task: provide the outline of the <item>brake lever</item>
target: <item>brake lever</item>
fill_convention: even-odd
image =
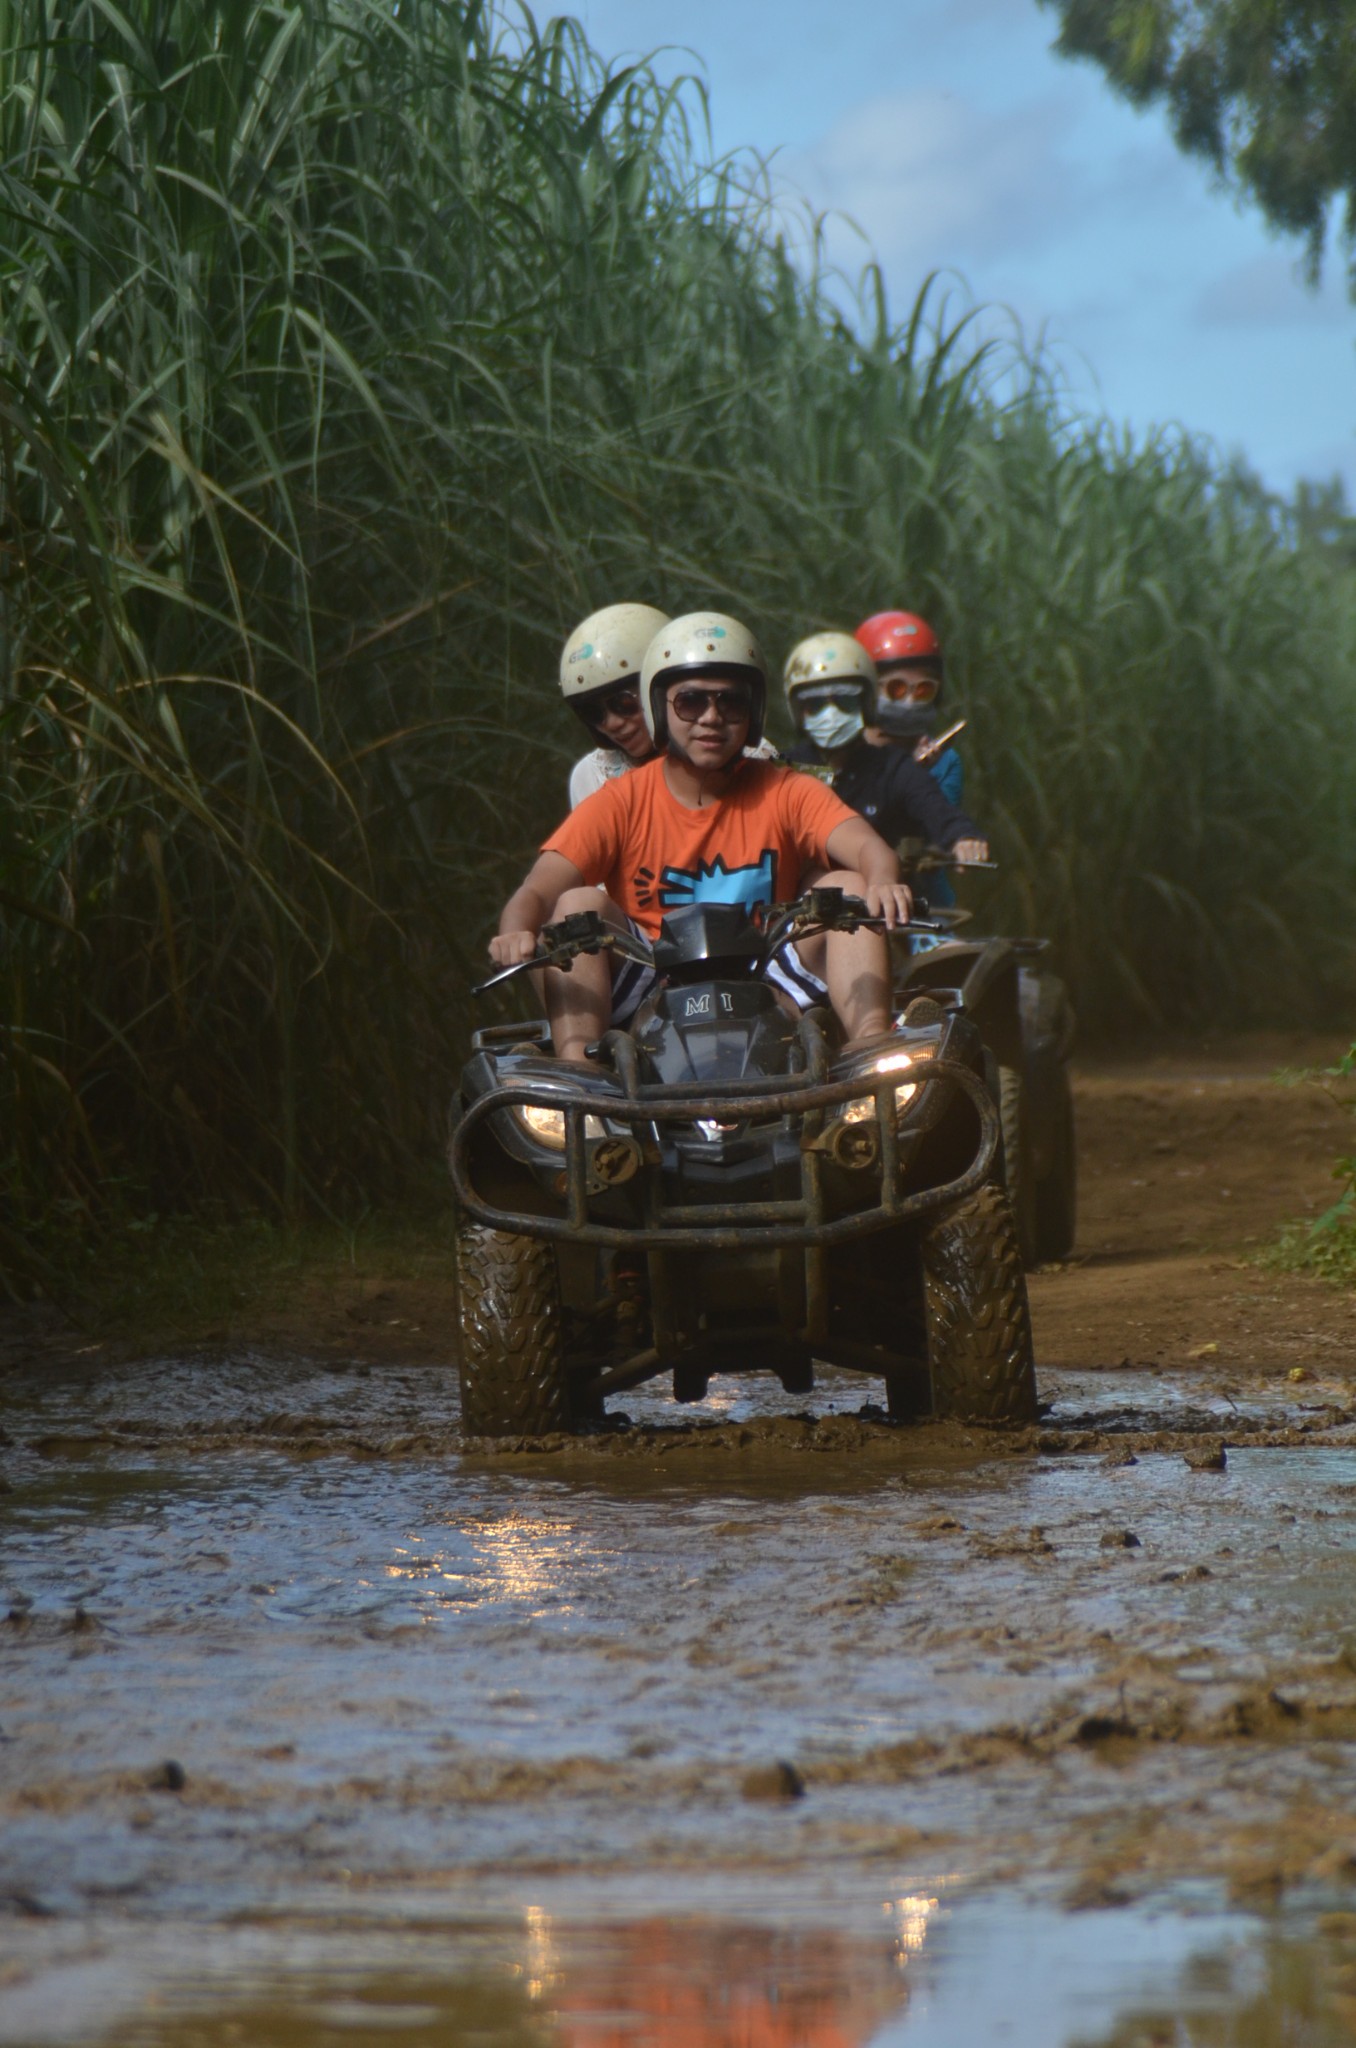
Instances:
[[[472,986],[470,993],[473,998],[477,998],[521,974],[534,968],[555,963],[552,955],[534,955],[528,959],[503,968],[484,980]]]
[[[650,947],[630,934],[609,929],[577,935],[502,970],[472,987],[471,994],[474,999],[526,971],[553,966],[567,972],[579,954],[615,950],[645,965],[653,965],[653,953]],[[593,913],[582,913],[587,918]]]

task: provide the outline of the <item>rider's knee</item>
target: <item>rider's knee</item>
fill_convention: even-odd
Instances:
[[[603,906],[603,899],[597,887],[581,886],[566,890],[558,899],[551,914],[550,922],[555,922],[569,915],[584,911],[599,911]]]

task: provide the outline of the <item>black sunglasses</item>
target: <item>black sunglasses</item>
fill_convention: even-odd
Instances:
[[[842,709],[857,709],[861,707],[862,687],[860,682],[812,686],[794,693],[796,705],[813,710],[831,706]]]
[[[631,685],[618,685],[587,705],[587,712],[590,722],[597,723],[606,717],[629,718],[635,716],[641,708],[639,691]]]
[[[726,724],[750,718],[753,697],[746,691],[730,687],[703,688],[694,686],[683,686],[673,691],[668,700],[669,708],[683,723],[694,723],[710,709]]]

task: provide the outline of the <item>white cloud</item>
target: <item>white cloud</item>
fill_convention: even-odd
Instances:
[[[1278,250],[1265,252],[1230,268],[1208,282],[1195,303],[1194,318],[1204,327],[1261,327],[1353,324],[1353,309],[1345,291],[1341,268],[1329,261],[1321,289],[1313,290],[1304,281],[1302,265],[1292,256]]]
[[[1095,201],[1061,151],[1072,120],[1067,105],[1056,95],[1033,99],[996,115],[942,90],[874,98],[853,108],[812,148],[778,157],[779,177],[808,196],[814,206],[841,212],[857,223],[889,272],[903,276],[946,267],[976,272],[1061,239]],[[830,248],[840,260],[853,260],[846,236],[831,232]]]

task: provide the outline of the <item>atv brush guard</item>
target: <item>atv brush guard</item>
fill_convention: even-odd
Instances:
[[[773,1082],[684,1090],[643,1085],[627,1095],[589,1091],[585,1084],[544,1088],[520,1083],[493,1089],[467,1108],[451,1138],[449,1162],[456,1199],[466,1213],[489,1228],[613,1249],[717,1249],[743,1245],[783,1248],[829,1245],[946,1208],[974,1192],[988,1177],[999,1142],[999,1120],[983,1081],[959,1061],[933,1058],[909,1070],[919,1094],[907,1122],[925,1125],[929,1098],[948,1083],[969,1097],[979,1120],[980,1138],[972,1163],[962,1175],[939,1186],[904,1195],[900,1185],[909,1132],[897,1123],[895,1101],[900,1072],[819,1080],[812,1074]],[[729,1203],[665,1202],[657,1173],[641,1170],[659,1165],[654,1126],[775,1118],[800,1121],[801,1193],[797,1200]],[[551,1110],[563,1116],[565,1145],[558,1183],[566,1214],[547,1217],[498,1207],[476,1190],[470,1174],[470,1142],[478,1126],[497,1113],[527,1107]],[[822,1173],[835,1123],[827,1112],[871,1098],[875,1121],[850,1127],[862,1140],[856,1171],[879,1172],[880,1200],[874,1205],[835,1218],[826,1213]],[[592,1219],[590,1201],[639,1176],[646,1199],[643,1219],[634,1224],[610,1224]],[[630,1136],[588,1136],[585,1119],[628,1125]]]

